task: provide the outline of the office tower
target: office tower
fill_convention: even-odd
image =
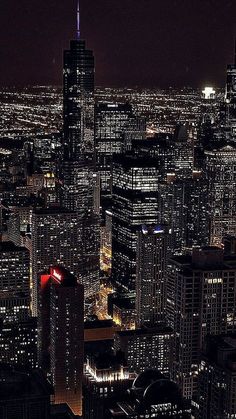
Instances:
[[[211,207],[211,243],[214,245],[218,245],[222,242],[222,238],[227,235],[236,235],[236,224],[235,220],[236,210],[235,194],[236,178],[236,148],[227,144],[226,146],[216,149],[205,151],[205,167],[207,179],[209,183],[209,195],[208,199]]]
[[[236,335],[228,335],[212,336],[208,338],[205,349],[201,357],[201,361],[199,369],[198,401],[199,405],[199,410],[195,417],[201,419],[209,419],[222,418],[220,419],[233,418],[236,414],[236,403],[235,399],[236,389]]]
[[[111,352],[105,352],[98,355],[88,355],[85,364],[83,393],[84,401],[84,419],[100,419],[105,417],[105,411],[113,405],[117,397],[122,397],[126,390],[131,386],[136,374],[130,373],[122,354],[115,354]]]
[[[113,184],[112,207],[112,277],[115,284],[122,287],[125,290],[135,290],[136,262],[137,232],[141,225],[145,224],[149,225],[158,223],[158,193],[159,165],[156,157],[152,155],[152,141],[145,141],[148,143],[145,150],[135,149],[123,155],[115,155],[113,163]]]
[[[146,130],[144,121],[141,122],[133,113],[132,107],[129,103],[122,104],[118,103],[114,104],[98,103],[95,108],[95,137],[96,159],[96,168],[101,176],[101,195],[111,197],[112,182],[111,178],[112,160],[113,154],[121,154],[126,146],[125,142],[131,142],[132,136],[136,139],[139,134],[142,139]]]
[[[127,393],[123,395],[123,399],[117,397],[117,401],[110,410],[109,409],[105,417],[106,419],[119,418],[131,418],[135,419],[148,418],[162,418],[191,419],[191,410],[188,403],[184,399],[177,384],[167,378],[157,370],[152,369],[148,370],[141,373],[134,381],[132,386]]]
[[[170,245],[172,252],[180,254],[196,246],[204,246],[209,244],[210,240],[210,217],[209,190],[209,185],[207,180],[203,176],[201,172],[193,172],[192,178],[180,179],[169,176],[165,182],[160,183],[159,188],[159,200],[160,220],[168,224],[171,230],[171,236]]]
[[[215,247],[206,247],[199,249],[194,249],[192,255],[180,256],[175,256],[169,260],[168,264],[167,297],[167,316],[170,326],[173,327],[176,339],[176,346],[177,350],[175,364],[175,376],[181,387],[186,398],[191,398],[193,393],[196,389],[196,383],[197,367],[199,364],[200,351],[202,350],[204,341],[207,335],[234,332],[236,327],[235,310],[236,298],[235,300],[236,280],[236,255],[223,256],[223,250]]]
[[[27,373],[25,371],[11,367],[1,366],[0,371],[0,415],[1,419],[50,419],[50,398],[53,392],[52,388],[48,382],[39,371]]]
[[[143,225],[141,231],[138,232],[136,267],[136,326],[140,327],[144,326],[151,327],[155,326],[158,322],[163,321],[165,317],[166,301],[166,275],[167,253],[169,234],[167,226],[158,225],[154,226],[147,226]]]
[[[66,268],[78,278],[80,271],[80,253],[81,243],[78,237],[78,231],[79,223],[77,215],[73,212],[66,209],[58,208],[53,208],[49,209],[37,209],[33,212],[32,221],[32,261],[33,297],[33,314],[37,316],[38,308],[39,275],[51,265],[62,265]]]
[[[175,129],[173,138],[174,144],[174,172],[178,178],[186,178],[191,176],[193,168],[193,147],[189,139],[188,129],[187,125],[178,124]]]
[[[125,358],[130,372],[134,372],[139,373],[149,368],[159,368],[160,372],[169,377],[171,376],[174,353],[174,334],[172,328],[161,325],[159,325],[154,328],[145,328],[133,330],[121,331],[117,331],[114,338],[114,346],[116,351],[121,351],[125,354]]]
[[[234,64],[228,65],[227,70],[226,90],[225,95],[225,115],[226,135],[226,140],[231,141],[235,141],[236,129],[236,42],[235,44],[235,51]]]
[[[17,247],[11,242],[0,242],[0,286],[1,290],[0,295],[0,362],[13,365],[17,364],[25,366],[25,368],[35,368],[37,365],[37,324],[36,320],[31,318],[30,261],[28,250],[22,247]]]
[[[82,386],[84,342],[84,299],[83,286],[77,282],[76,278],[64,268],[59,266],[50,267],[49,273],[45,273],[41,275],[40,301],[40,342],[41,362],[44,369],[50,376],[54,388],[55,396],[54,400],[55,404],[67,403],[75,415],[82,415]]]

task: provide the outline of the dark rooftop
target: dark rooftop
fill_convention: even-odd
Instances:
[[[0,388],[1,400],[7,400],[17,398],[25,398],[50,396],[53,392],[52,388],[48,381],[44,378],[40,371],[34,371],[30,373],[15,370],[9,366],[0,365]]]
[[[20,252],[18,251],[29,253],[28,249],[24,248],[25,247],[16,246],[13,242],[9,241],[4,241],[0,242],[0,252]]]

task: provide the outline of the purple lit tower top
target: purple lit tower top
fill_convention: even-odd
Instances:
[[[77,40],[80,40],[80,9],[79,0],[78,0],[77,7]]]

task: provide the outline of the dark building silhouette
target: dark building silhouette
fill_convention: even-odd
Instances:
[[[236,402],[235,398],[236,390],[236,335],[229,335],[210,336],[206,343],[204,352],[201,357],[201,361],[199,369],[198,399],[199,407],[199,411],[196,417],[200,419],[212,419],[219,418],[224,419],[235,416],[236,412]]]
[[[40,310],[40,352],[41,364],[43,368],[50,376],[54,389],[55,394],[54,399],[55,404],[67,403],[75,415],[82,415],[82,387],[84,344],[84,299],[83,286],[77,282],[75,277],[62,267],[55,266],[50,268],[49,273],[41,275]]]
[[[136,324],[138,328],[143,326],[152,327],[165,319],[166,301],[166,272],[168,252],[169,230],[167,226],[163,225],[149,226],[143,225],[141,231],[138,232],[137,247],[136,272]]]
[[[50,419],[50,398],[53,393],[53,389],[49,383],[40,372],[34,371],[30,373],[27,373],[23,371],[8,367],[0,366],[0,415],[1,419]]]
[[[191,417],[191,411],[188,405],[182,396],[181,392],[176,383],[168,379],[157,370],[146,370],[139,375],[134,381],[132,387],[128,390],[128,394],[124,396],[122,400],[118,399],[116,404],[107,412],[106,419],[117,418],[127,418],[125,417],[136,419],[145,417],[146,418],[164,418],[169,417],[178,419]]]

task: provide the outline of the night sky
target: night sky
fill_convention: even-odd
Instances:
[[[96,85],[111,86],[174,86],[189,85],[199,87],[209,82],[215,86],[224,84],[226,64],[233,61],[234,40],[236,33],[236,0],[81,0],[82,37],[86,39],[88,47],[94,50],[96,61]],[[76,0],[1,0],[0,9],[0,85],[50,84],[61,84],[62,62],[62,52],[69,44],[69,40],[75,36],[76,18]]]

